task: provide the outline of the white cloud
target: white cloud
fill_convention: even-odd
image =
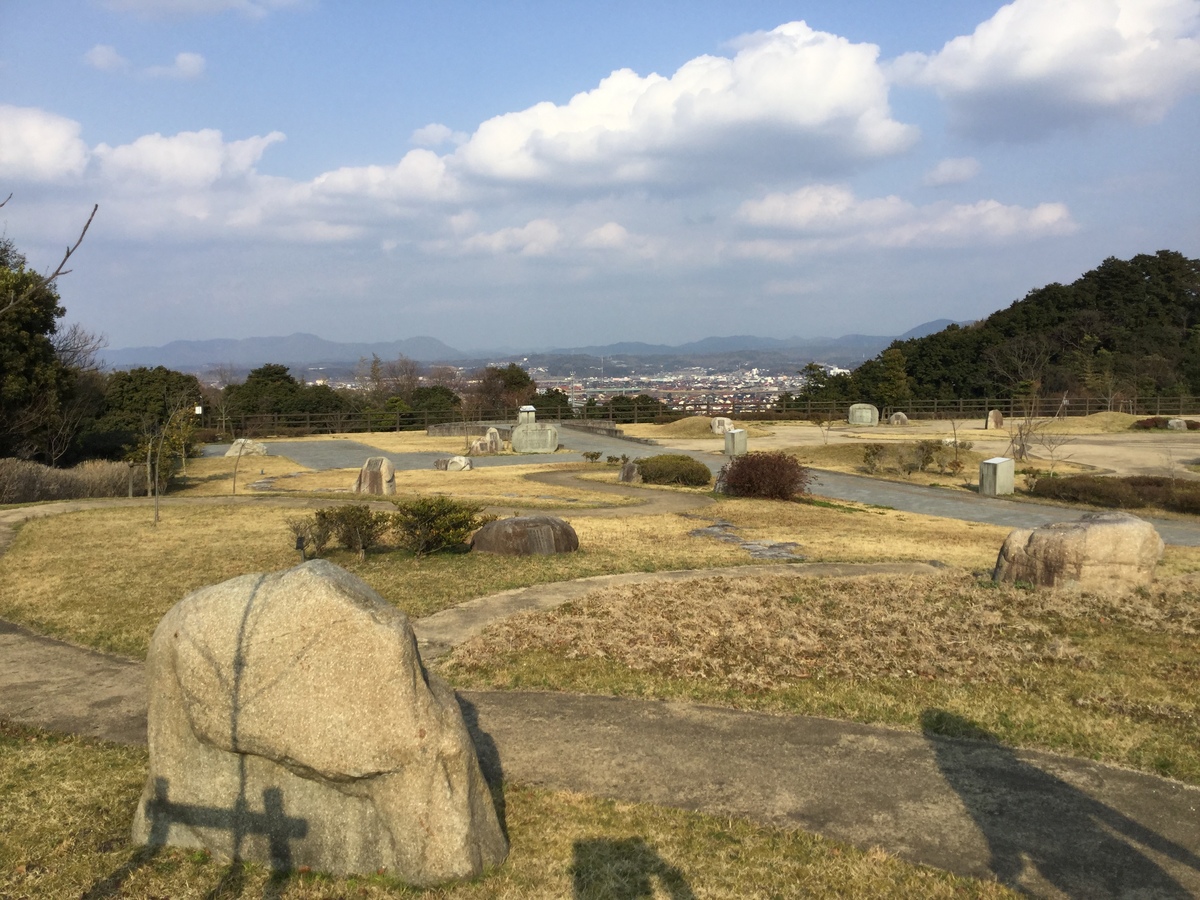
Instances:
[[[112,72],[128,70],[130,63],[112,45],[97,44],[84,55],[85,62],[92,67],[100,71]]]
[[[177,54],[173,63],[168,66],[153,66],[146,69],[145,73],[151,77],[160,77],[187,80],[198,78],[203,75],[206,67],[205,59],[201,54],[190,52],[182,52]]]
[[[974,178],[979,172],[981,167],[977,159],[969,156],[959,158],[947,158],[938,162],[936,166],[927,173],[922,182],[926,187],[938,187],[964,183]]]
[[[419,147],[430,148],[442,146],[448,143],[459,144],[464,143],[469,137],[467,133],[454,131],[446,125],[439,123],[432,123],[414,131],[410,139],[411,144]]]
[[[670,79],[656,74],[643,77],[628,69],[616,70],[591,91],[578,94],[563,106],[547,102],[485,121],[455,155],[456,161],[477,176],[495,180],[571,185],[677,181],[697,171],[739,177],[751,166],[760,177],[772,170],[799,171],[844,168],[906,150],[917,138],[917,129],[892,119],[888,104],[888,84],[877,62],[878,48],[813,30],[801,21],[741,38],[734,58],[702,56],[685,63]]]
[[[739,255],[770,259],[789,258],[804,250],[833,249],[859,244],[882,247],[945,246],[965,246],[1027,240],[1072,234],[1077,228],[1066,206],[1060,203],[1044,203],[1032,208],[1001,204],[996,199],[956,205],[939,203],[919,207],[895,196],[860,200],[846,187],[831,185],[813,185],[788,194],[779,193],[743,203],[736,213],[738,219],[753,226],[796,233],[800,239],[759,238],[741,242],[736,251]]]
[[[94,156],[104,176],[111,181],[128,183],[138,187],[161,185],[194,188],[210,185],[222,178],[233,178],[250,174],[268,146],[286,138],[279,132],[226,143],[220,131],[207,129],[194,132],[182,132],[173,136],[164,136],[157,133],[143,136],[131,143],[114,147],[102,143],[94,149]]]
[[[891,71],[899,82],[933,87],[947,102],[958,129],[976,137],[1008,139],[1040,136],[1054,130],[1112,116],[1143,123],[1158,121],[1180,97],[1200,89],[1200,40],[1196,37],[1200,16],[1200,0],[1014,0],[976,28],[972,35],[956,37],[935,54],[908,53],[895,60]]]
[[[53,181],[82,174],[87,164],[88,148],[80,138],[81,127],[78,122],[39,109],[0,105],[0,181]]]
[[[619,249],[624,247],[629,243],[630,237],[629,232],[619,223],[610,221],[588,232],[581,241],[581,246],[591,249]]]
[[[895,196],[859,201],[849,189],[841,186],[817,184],[805,187],[791,193],[773,193],[759,200],[744,202],[737,211],[737,219],[752,225],[824,233],[845,231],[883,224],[905,216],[912,210],[911,205]]]
[[[459,188],[455,179],[448,173],[445,159],[430,151],[421,149],[410,151],[395,166],[382,166],[346,167],[320,175],[312,182],[314,190],[322,194],[403,201],[425,200],[430,201],[450,199],[458,194]]]
[[[105,0],[104,5],[114,11],[136,14],[142,17],[154,19],[212,15],[234,10],[250,18],[262,18],[274,11],[299,5],[306,0]]]
[[[489,233],[478,233],[466,239],[461,245],[466,251],[482,252],[496,255],[507,254],[518,254],[524,256],[543,256],[548,254],[558,246],[562,239],[562,232],[555,223],[547,219],[536,219],[523,226],[505,228]]]

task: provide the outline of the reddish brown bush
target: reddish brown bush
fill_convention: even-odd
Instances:
[[[807,491],[811,472],[795,458],[781,451],[753,452],[735,458],[723,468],[720,479],[724,485],[725,492],[734,496],[768,499],[789,500]]]

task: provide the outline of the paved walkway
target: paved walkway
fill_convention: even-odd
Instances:
[[[465,691],[459,697],[488,776],[807,829],[863,847],[878,846],[903,858],[966,875],[996,878],[1039,897],[1184,899],[1200,896],[1200,789],[1153,776],[1052,754],[1011,750],[989,741],[958,740],[804,716],[776,716],[687,704],[551,693]],[[145,742],[145,683],[142,663],[71,646],[0,621],[0,717],[132,744]],[[610,576],[493,595],[414,623],[425,652],[435,657],[498,618],[526,609],[546,608],[607,583],[753,574],[749,567],[731,570]],[[757,566],[758,573],[862,575],[887,566]],[[929,709],[930,722],[953,715]],[[919,564],[896,565],[892,569],[927,569]]]

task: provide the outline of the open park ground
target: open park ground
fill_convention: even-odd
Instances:
[[[396,473],[399,496],[446,494],[506,515],[534,509],[568,517],[579,534],[581,550],[568,556],[511,558],[453,554],[417,558],[386,545],[359,558],[339,548],[326,553],[416,620],[509,592],[625,573],[646,577],[626,584],[571,590],[569,600],[497,620],[459,642],[430,665],[463,691],[556,692],[665,701],[875,725],[936,739],[984,740],[991,746],[1098,761],[1200,787],[1200,548],[1169,543],[1154,588],[1113,596],[993,585],[988,576],[1008,527],[820,497],[788,503],[718,497],[702,490],[618,486],[615,467],[577,461],[589,437],[571,431],[565,452],[529,465],[517,457],[456,474],[423,466]],[[186,592],[242,573],[281,569],[297,562],[287,520],[347,498],[357,470],[346,465],[318,468],[270,454],[237,462],[220,457],[190,460],[182,488],[166,498],[156,525],[147,500],[10,508],[0,512],[0,524],[14,533],[0,562],[0,618],[76,646],[141,660],[158,619]],[[1030,859],[971,878],[916,864],[901,851],[842,843],[795,828],[511,782],[502,786],[512,853],[502,868],[471,884],[435,890],[437,897],[1002,897],[1015,890],[1048,896],[1084,896]],[[128,829],[145,774],[146,750],[9,722],[0,729],[0,896],[311,897],[416,895],[384,874],[347,881],[304,872],[282,875],[181,850],[150,856],[129,844]],[[980,459],[1007,452],[1011,435],[960,421],[871,428],[747,422],[752,450],[781,449],[818,468],[864,476],[863,445],[958,439],[967,477],[879,470],[876,477],[969,492]],[[1129,416],[1105,415],[1047,423],[1065,437],[1054,449],[1058,470],[1187,477],[1200,452],[1198,433],[1131,432]],[[793,543],[805,560],[796,564],[936,563],[902,575],[705,577],[705,570],[757,565],[750,545]],[[630,457],[679,450],[718,465],[721,439],[686,420],[667,426],[629,426],[626,431],[660,446],[628,444]],[[1160,875],[1153,896],[1189,897],[1200,880],[1195,847],[1173,854],[1144,841],[1132,850]],[[393,455],[459,452],[461,440],[383,433],[339,438]],[[696,577],[655,577],[690,569]]]

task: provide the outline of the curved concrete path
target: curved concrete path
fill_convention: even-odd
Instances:
[[[994,877],[1037,897],[1179,899],[1200,896],[1200,789],[1121,768],[1042,753],[1012,750],[988,741],[957,740],[812,717],[767,715],[681,703],[550,693],[464,691],[459,698],[488,776],[807,829],[863,847],[878,846],[907,860],[982,878]],[[127,743],[145,743],[145,675],[141,663],[74,647],[0,621],[0,717]],[[505,592],[414,623],[425,647],[434,656],[498,618],[529,608],[546,608],[623,576]],[[869,575],[879,567],[787,565],[695,572],[641,574],[640,581],[758,573]],[[928,716],[943,720],[951,714],[930,710]]]

